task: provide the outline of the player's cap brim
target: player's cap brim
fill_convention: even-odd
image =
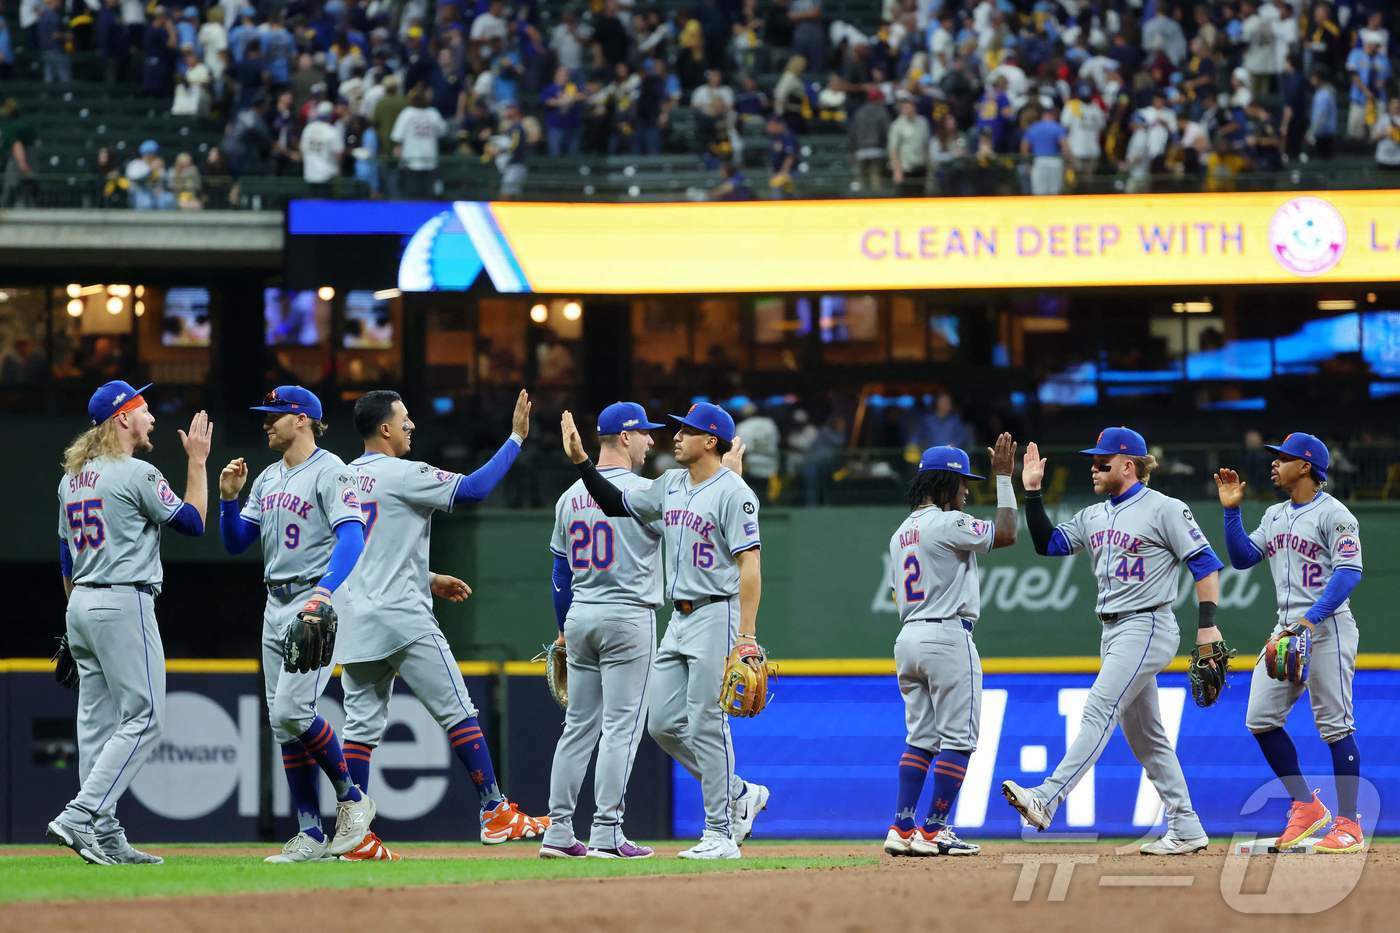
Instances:
[[[1264,448],[1272,452],[1283,455],[1293,457],[1297,459],[1306,459],[1295,454],[1278,445],[1269,445],[1265,444]]]
[[[979,480],[986,480],[985,476],[976,474],[969,471],[964,471],[956,470],[944,467],[930,467],[919,472],[947,472],[964,477],[968,479]]]
[[[672,414],[666,416],[679,424],[724,440],[723,435],[712,429],[708,425],[690,421],[686,417]]]
[[[1079,454],[1087,456],[1110,456],[1120,454],[1131,457],[1136,456],[1145,456],[1145,454],[1138,454],[1122,450],[1112,450],[1096,447],[1087,449],[1081,450]]]
[[[153,382],[139,388],[135,389],[135,395],[140,395],[146,391],[154,386]]]

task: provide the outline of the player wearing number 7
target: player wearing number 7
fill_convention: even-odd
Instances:
[[[1318,437],[1295,432],[1270,449],[1276,453],[1271,473],[1274,486],[1288,494],[1289,500],[1269,506],[1253,534],[1245,532],[1240,509],[1246,484],[1231,469],[1221,469],[1215,476],[1224,515],[1227,549],[1233,567],[1242,571],[1266,559],[1275,580],[1278,608],[1277,623],[1252,673],[1247,722],[1269,764],[1292,797],[1287,825],[1276,841],[1279,847],[1294,845],[1325,829],[1332,815],[1303,780],[1295,745],[1283,728],[1289,712],[1307,689],[1319,733],[1332,755],[1338,803],[1337,821],[1315,848],[1326,853],[1360,852],[1365,845],[1356,808],[1361,759],[1354,735],[1353,686],[1359,633],[1348,600],[1363,574],[1358,521],[1342,503],[1324,491],[1330,454]]]
[[[1101,431],[1096,444],[1080,453],[1090,458],[1093,490],[1108,500],[1087,507],[1057,527],[1051,525],[1040,491],[1046,465],[1035,443],[1028,444],[1022,467],[1028,526],[1037,554],[1062,557],[1088,550],[1098,587],[1096,613],[1101,626],[1101,667],[1087,698],[1079,730],[1054,772],[1037,787],[1027,788],[1009,780],[1002,783],[1003,796],[1036,830],[1046,830],[1060,805],[1100,756],[1117,725],[1166,807],[1167,834],[1141,848],[1144,855],[1186,855],[1205,849],[1209,841],[1192,804],[1182,769],[1160,716],[1156,676],[1168,666],[1179,649],[1180,635],[1173,611],[1182,564],[1190,567],[1200,609],[1195,644],[1224,647],[1214,620],[1220,592],[1219,573],[1223,566],[1183,502],[1150,489],[1146,484],[1156,463],[1140,434],[1123,426]],[[1213,694],[1197,702],[1215,702]]]

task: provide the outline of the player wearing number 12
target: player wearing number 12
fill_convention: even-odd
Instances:
[[[1246,533],[1240,511],[1246,485],[1233,470],[1221,469],[1215,476],[1224,513],[1227,548],[1232,565],[1241,571],[1267,559],[1276,584],[1278,621],[1253,670],[1246,721],[1269,764],[1292,797],[1288,821],[1276,844],[1282,848],[1305,841],[1325,829],[1332,815],[1303,780],[1295,744],[1284,729],[1285,719],[1304,691],[1308,692],[1318,732],[1332,754],[1338,805],[1335,825],[1315,846],[1318,851],[1333,854],[1360,852],[1365,844],[1356,809],[1361,760],[1354,735],[1353,686],[1358,646],[1358,628],[1348,598],[1362,578],[1362,557],[1358,523],[1347,507],[1324,490],[1330,458],[1326,446],[1314,435],[1294,433],[1268,448],[1277,454],[1271,472],[1274,485],[1290,498],[1267,508],[1256,531]]]
[[[1147,855],[1182,855],[1204,850],[1209,841],[1192,804],[1182,769],[1160,715],[1156,675],[1167,667],[1179,649],[1180,635],[1173,611],[1181,566],[1187,564],[1194,578],[1199,610],[1196,643],[1203,655],[1224,644],[1214,620],[1220,592],[1219,573],[1223,566],[1183,502],[1150,489],[1146,484],[1156,463],[1140,434],[1123,426],[1101,431],[1095,446],[1080,452],[1090,458],[1093,490],[1108,500],[1087,507],[1057,527],[1051,525],[1040,492],[1045,465],[1035,442],[1027,446],[1022,469],[1029,529],[1037,554],[1064,557],[1088,550],[1098,587],[1096,614],[1101,625],[1101,667],[1087,697],[1078,733],[1053,773],[1037,787],[1027,788],[1009,780],[1002,783],[1003,796],[1036,830],[1046,830],[1062,802],[1096,763],[1115,727],[1120,725],[1130,748],[1166,807],[1167,833],[1140,850]],[[1217,698],[1212,695],[1197,700],[1204,706]]]
[[[905,705],[906,747],[899,762],[896,813],[883,847],[894,856],[977,855],[981,847],[961,840],[951,827],[950,815],[979,736],[983,672],[972,634],[981,612],[977,555],[1015,544],[1017,528],[1016,502],[1011,480],[1016,447],[1010,435],[1003,433],[989,452],[997,486],[997,508],[994,522],[981,521],[964,512],[970,479],[984,479],[971,472],[968,455],[958,447],[938,446],[925,449],[907,496],[912,511],[889,541],[891,584],[903,626],[894,647],[898,681]],[[930,769],[935,773],[932,803],[923,827],[915,826],[915,809]]]

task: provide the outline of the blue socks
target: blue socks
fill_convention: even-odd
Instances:
[[[466,767],[479,796],[481,809],[485,811],[493,809],[501,803],[502,795],[498,788],[490,754],[484,739],[484,735],[476,717],[470,717],[457,723],[448,730],[448,737],[454,752]]]
[[[1329,745],[1333,763],[1338,804],[1337,815],[1353,819],[1357,818],[1357,802],[1360,773],[1360,754],[1353,734]]]
[[[336,792],[338,802],[359,801],[362,795],[351,779],[343,752],[334,731],[328,722],[318,715],[300,738],[300,743],[330,780]]]
[[[322,829],[319,802],[319,775],[316,762],[300,741],[296,740],[282,745],[284,773],[288,783],[291,803],[297,819],[299,830],[306,833],[319,842],[325,839]]]
[[[369,780],[371,755],[373,751],[373,746],[350,740],[345,740],[342,744],[345,759],[350,779],[363,793],[367,793]]]
[[[934,756],[934,752],[907,745],[898,765],[898,789],[895,819],[894,825],[903,832],[907,832],[915,828],[915,816],[918,800],[922,792],[926,777]]]
[[[1268,763],[1293,799],[1298,802],[1308,802],[1312,800],[1312,794],[1303,778],[1295,745],[1287,734],[1282,728],[1254,734]],[[1337,754],[1334,750],[1334,763]]]
[[[958,751],[947,750],[940,752],[933,766],[934,778],[933,797],[929,813],[925,822],[925,831],[936,832],[948,824],[950,812],[966,776],[966,770],[970,757],[970,753]]]

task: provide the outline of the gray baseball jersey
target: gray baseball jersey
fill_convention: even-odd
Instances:
[[[573,603],[622,603],[656,608],[661,605],[663,585],[660,556],[661,522],[642,525],[626,519],[610,520],[601,512],[580,479],[565,491],[556,504],[550,549],[555,555],[568,560],[572,574]],[[652,484],[623,467],[601,469],[602,475],[621,490],[642,489]]]
[[[1086,549],[1091,552],[1098,589],[1096,613],[1122,613],[1174,603],[1178,595],[1180,565],[1210,547],[1188,507],[1181,501],[1142,485],[1115,503],[1113,499],[1091,505],[1057,527],[1073,553]]]
[[[440,631],[433,612],[429,575],[430,528],[434,511],[452,512],[454,495],[463,475],[426,464],[376,453],[365,455],[351,463],[366,525],[364,551],[352,574],[345,605],[356,624],[343,629],[338,644],[342,663],[383,659],[420,638]]]
[[[716,474],[694,488],[690,485],[688,469],[670,469],[649,484],[623,490],[623,501],[631,516],[645,523],[662,520],[664,541],[663,563],[671,579],[666,598],[671,600],[696,599],[718,595],[737,595],[739,586],[738,554],[760,546],[757,497],[741,478],[723,466]]]
[[[157,468],[135,457],[97,458],[88,462],[77,475],[65,473],[58,487],[59,508],[58,535],[67,542],[73,561],[73,583],[81,584],[145,583],[158,585],[164,580],[160,554],[160,526],[167,522],[183,504]]]
[[[1347,507],[1328,493],[1319,491],[1312,501],[1298,508],[1288,501],[1272,505],[1265,512],[1258,527],[1250,534],[1250,540],[1263,558],[1267,559],[1275,582],[1279,617],[1284,622],[1296,620],[1318,600],[1335,570],[1342,568],[1362,569],[1362,553],[1357,520]],[[1350,611],[1349,600],[1338,606],[1337,612]]]
[[[980,610],[980,599],[977,554],[990,552],[994,538],[994,524],[959,511],[944,511],[934,505],[910,513],[890,540],[890,581],[902,621],[948,619],[978,620]]]
[[[320,577],[326,570],[335,541],[334,527],[347,520],[365,522],[351,469],[339,458],[327,450],[318,448],[306,461],[289,470],[281,459],[267,467],[254,481],[241,514],[247,520],[259,525],[266,580],[308,580]]]

